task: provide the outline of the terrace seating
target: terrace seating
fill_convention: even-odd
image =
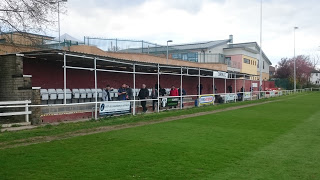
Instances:
[[[57,99],[61,100],[64,99],[64,90],[62,89],[56,89],[57,95]],[[71,95],[72,93],[70,89],[66,89],[66,99],[70,100],[72,97]]]
[[[71,98],[72,100],[72,93],[70,89],[66,89],[66,99],[70,100]]]
[[[89,99],[93,98],[93,91],[90,89],[85,89],[87,98]]]
[[[44,101],[50,100],[49,99],[49,95],[47,89],[40,89],[41,100]]]
[[[56,100],[57,98],[57,93],[55,89],[48,89],[49,99],[50,100]]]
[[[64,99],[64,91],[61,89],[56,89],[57,95],[57,99],[61,100]]]
[[[97,93],[98,97],[97,95],[98,99],[100,98],[101,100],[102,96],[102,89],[97,89]],[[93,94],[93,98],[97,97],[96,96],[95,89],[91,89],[91,90]]]
[[[87,97],[87,93],[85,89],[79,89],[80,97],[80,99],[86,99]]]
[[[80,93],[78,89],[72,89],[73,98],[75,99],[79,99],[80,97]]]

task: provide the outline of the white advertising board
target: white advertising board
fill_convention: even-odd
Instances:
[[[244,99],[251,99],[251,93],[249,92],[245,92],[244,95]]]
[[[226,97],[226,101],[235,101],[236,97],[236,94],[226,94],[225,99]]]
[[[100,109],[99,114],[103,116],[103,115],[107,115],[122,114],[130,113],[130,102],[128,101],[108,101],[100,103]]]

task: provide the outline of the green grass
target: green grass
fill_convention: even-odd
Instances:
[[[48,136],[57,135],[62,135],[69,132],[70,133],[80,130],[85,130],[99,127],[115,125],[124,124],[134,123],[143,121],[160,120],[169,117],[196,113],[199,112],[204,112],[231,107],[242,105],[274,100],[285,99],[293,96],[283,96],[281,97],[251,101],[233,103],[214,106],[208,106],[197,108],[192,108],[181,110],[177,110],[165,111],[160,113],[136,115],[136,116],[129,115],[125,116],[115,117],[101,119],[97,121],[93,120],[84,122],[70,123],[62,123],[58,125],[50,125],[41,126],[35,129],[27,130],[16,132],[6,132],[0,133],[0,143],[15,144],[14,140],[18,140],[27,138]],[[300,96],[304,94],[299,94]]]
[[[102,133],[16,148],[0,150],[0,179],[198,179],[268,179],[272,180],[279,179],[320,179],[320,93],[310,93],[290,98],[285,98],[281,101],[252,107],[175,121]]]

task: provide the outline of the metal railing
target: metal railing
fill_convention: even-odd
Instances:
[[[25,111],[21,111],[7,112],[0,113],[0,116],[10,116],[25,115],[25,121],[28,122],[29,122],[29,115],[31,114],[31,110],[30,112],[29,109],[31,102],[30,100],[25,100],[27,101],[1,101],[0,104],[0,108],[19,108],[24,107],[25,109]]]

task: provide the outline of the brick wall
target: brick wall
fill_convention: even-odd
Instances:
[[[1,62],[0,71],[0,101],[10,101],[31,100],[33,104],[40,104],[40,90],[32,90],[32,83],[30,77],[23,77],[23,58],[13,55],[7,55],[5,56],[0,56],[0,64]],[[35,124],[39,123],[40,119],[40,108],[31,108],[32,114],[30,119],[34,125]],[[0,122],[15,122],[24,121],[24,116],[15,116],[11,117],[1,117]],[[24,108],[17,108],[15,109],[0,109],[2,112],[9,111],[20,111]]]

